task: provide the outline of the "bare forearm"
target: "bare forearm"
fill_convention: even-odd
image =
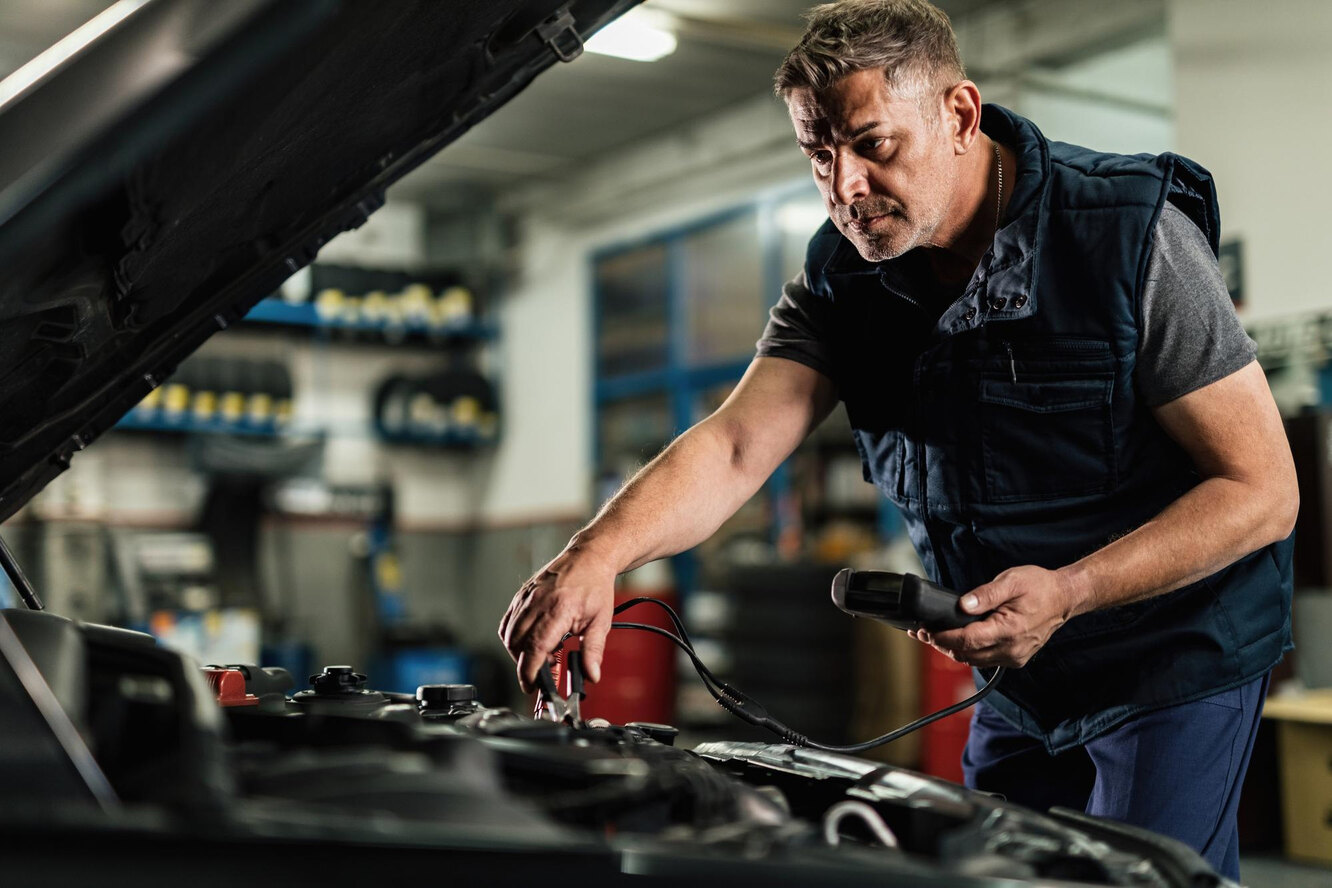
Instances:
[[[1143,526],[1059,571],[1068,581],[1075,600],[1074,615],[1160,595],[1203,578],[1267,544],[1285,538],[1292,530],[1297,502],[1281,487],[1262,489],[1227,477],[1207,478]]]
[[[1076,614],[1166,593],[1209,575],[1257,549],[1290,535],[1298,511],[1299,495],[1294,465],[1281,421],[1260,366],[1255,361],[1237,372],[1153,410],[1165,431],[1188,452],[1204,480],[1146,524],[1060,572],[1070,583]]]
[[[745,455],[718,419],[709,419],[690,429],[634,476],[573,539],[571,546],[595,549],[622,572],[659,558],[686,550],[708,538],[760,487],[767,473],[746,464]]]
[[[711,416],[684,434],[633,478],[563,550],[519,589],[500,624],[499,635],[515,661],[521,687],[531,689],[542,665],[568,634],[581,635],[586,669],[592,682],[599,679],[600,661],[611,622],[615,575],[647,562],[689,548],[709,536],[754,493],[771,472],[828,413],[836,399],[831,380],[812,369],[785,359],[756,357],[726,402]]]

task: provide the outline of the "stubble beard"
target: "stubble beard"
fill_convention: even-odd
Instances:
[[[930,244],[944,217],[943,211],[910,214],[896,201],[874,202],[836,208],[836,213],[829,213],[836,227],[851,242],[866,261],[876,263],[895,259],[915,248]],[[852,223],[859,219],[871,218],[879,215],[889,215],[888,224],[869,230],[857,228]]]
[[[897,258],[922,243],[923,233],[899,207],[876,209],[859,216],[861,217],[885,214],[889,216],[888,225],[875,230],[866,230],[855,227],[849,211],[840,212],[834,221],[841,233],[851,241],[864,260],[877,263]]]

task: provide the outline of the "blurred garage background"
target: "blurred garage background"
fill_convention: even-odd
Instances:
[[[472,681],[496,704],[517,693],[494,628],[513,594],[638,466],[721,402],[744,370],[782,282],[795,273],[824,212],[769,79],[800,33],[804,0],[650,0],[388,192],[388,204],[254,309],[246,323],[215,338],[4,527],[4,535],[56,613],[144,628],[205,662],[265,662],[305,674],[325,663],[355,663],[384,689],[409,690],[426,681]],[[1331,303],[1321,269],[1332,190],[1320,153],[1331,137],[1332,5],[1322,0],[938,0],[954,21],[967,66],[985,96],[1034,120],[1049,137],[1122,153],[1179,151],[1215,173],[1223,210],[1222,270],[1285,416],[1302,478],[1296,609],[1297,654],[1281,666],[1275,687],[1287,705],[1270,710],[1245,793],[1246,878],[1254,885],[1327,884],[1332,858],[1332,706],[1302,691],[1332,686],[1332,434]],[[868,737],[966,696],[970,675],[886,628],[853,624],[826,602],[829,578],[842,565],[914,569],[897,513],[865,482],[843,416],[835,414],[708,544],[624,577],[624,595],[658,594],[681,605],[703,658],[806,733],[835,740]],[[749,736],[713,704],[669,648],[620,639],[590,706],[610,718],[673,722],[695,736]],[[8,75],[109,10],[101,0],[4,0],[0,5],[0,75]],[[967,717],[959,715],[883,753],[891,761],[955,778]]]

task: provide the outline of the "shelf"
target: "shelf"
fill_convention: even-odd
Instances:
[[[327,319],[320,316],[313,303],[289,303],[280,299],[271,297],[260,301],[244,316],[247,322],[322,330],[373,334],[390,341],[407,337],[441,341],[464,342],[479,342],[495,340],[498,331],[491,323],[472,319],[440,325],[433,325],[417,320],[394,323],[382,321]]]
[[[314,429],[276,428],[272,426],[259,426],[244,422],[231,422],[220,419],[201,421],[189,416],[170,418],[162,416],[142,416],[135,410],[122,417],[114,427],[119,430],[163,433],[232,435],[273,439],[298,437],[307,438],[324,436],[324,429]]]
[[[390,433],[380,430],[378,437],[386,443],[397,445],[434,447],[443,449],[476,450],[494,446],[499,442],[497,437],[486,437],[475,431],[456,430],[435,434],[413,433]]]
[[[145,417],[132,410],[116,424],[115,429],[125,431],[176,434],[232,435],[260,439],[324,438],[331,434],[341,437],[351,436],[350,430],[344,429],[340,435],[337,429],[288,427],[280,429],[256,426],[245,422],[234,423],[221,420],[199,421],[187,416],[171,419],[160,416]],[[495,446],[498,442],[498,436],[486,437],[476,431],[454,430],[437,434],[407,433],[387,433],[376,429],[374,436],[388,444],[463,450],[474,450]],[[369,427],[360,427],[359,436],[370,434]]]

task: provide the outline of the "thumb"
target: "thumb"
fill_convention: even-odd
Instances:
[[[604,614],[595,618],[581,637],[581,649],[583,653],[583,661],[587,679],[593,683],[599,682],[601,677],[601,665],[605,649],[606,640],[610,627],[610,617]]]
[[[994,610],[1005,601],[1012,597],[1007,590],[991,582],[977,587],[961,597],[960,606],[964,612],[970,614],[981,614]]]

